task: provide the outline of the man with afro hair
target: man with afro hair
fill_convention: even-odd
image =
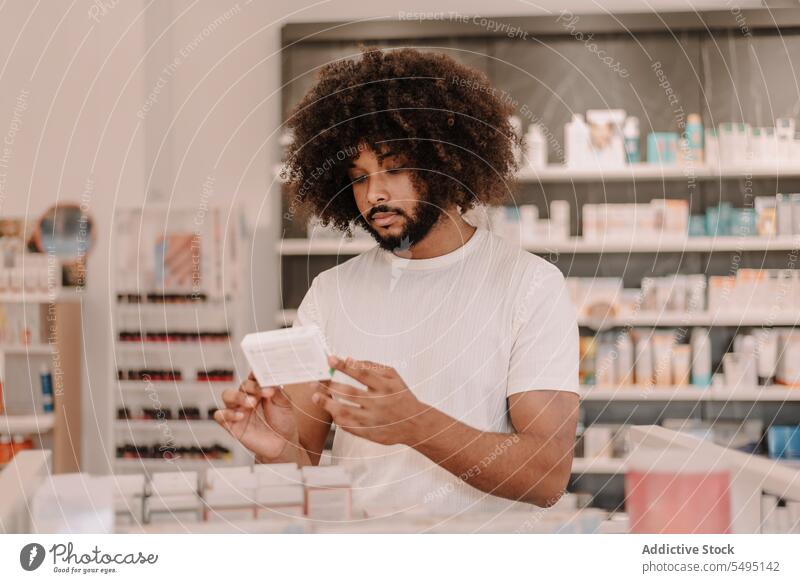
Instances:
[[[284,175],[295,199],[326,224],[348,233],[357,225],[367,230],[378,245],[316,276],[300,305],[294,325],[318,325],[332,353],[329,364],[348,382],[328,381],[262,388],[252,378],[223,395],[225,406],[215,417],[264,463],[294,461],[302,465],[317,464],[333,422],[336,428],[331,459],[351,470],[355,503],[372,514],[423,507],[442,514],[469,510],[498,512],[521,503],[550,507],[564,492],[570,474],[578,411],[578,328],[563,275],[552,264],[507,242],[471,216],[508,198],[516,167],[513,148],[519,143],[508,121],[512,111],[483,74],[444,55],[411,49],[383,50],[368,47],[355,57],[332,62],[321,69],[316,83],[295,108],[287,123],[293,134]]]

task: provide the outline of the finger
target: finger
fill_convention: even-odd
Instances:
[[[390,367],[368,361],[359,361],[349,358],[345,359],[341,359],[334,356],[329,356],[329,363],[333,368],[342,372],[354,379],[362,383],[370,388],[380,388],[386,386],[386,382],[396,377],[396,372]]]
[[[253,409],[258,403],[259,399],[253,396],[238,390],[232,389],[225,389],[222,394],[222,399],[226,407],[229,408],[243,407],[249,409]]]
[[[347,384],[332,382],[327,389],[332,396],[346,398],[362,405],[365,400],[374,398],[374,395],[362,389]]]
[[[254,379],[249,378],[240,384],[239,391],[258,397],[261,396],[262,389]]]
[[[291,408],[292,404],[291,401],[282,389],[275,387],[269,387],[265,389],[264,388],[262,393],[266,399],[276,406],[284,408]]]
[[[312,401],[327,411],[333,418],[337,425],[347,425],[358,421],[360,417],[358,414],[359,409],[337,401],[328,396],[318,392],[312,396]]]
[[[214,412],[213,418],[216,422],[227,430],[231,432],[230,424],[244,419],[244,413],[241,411],[237,411],[230,409],[219,409]]]

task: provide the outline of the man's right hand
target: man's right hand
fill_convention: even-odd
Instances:
[[[227,389],[221,394],[225,407],[214,412],[214,419],[248,449],[254,453],[257,461],[266,463],[290,461],[299,462],[300,451],[297,426],[291,402],[279,387],[260,387],[251,372],[249,378],[237,389]]]

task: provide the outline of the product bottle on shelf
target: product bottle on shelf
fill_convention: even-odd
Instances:
[[[635,342],[635,361],[634,368],[636,384],[643,387],[649,387],[654,383],[653,364],[653,356],[650,336],[638,336]]]
[[[699,114],[694,113],[687,116],[687,122],[685,126],[685,137],[687,141],[687,153],[691,161],[695,163],[703,163],[703,140],[704,134],[702,120]]]
[[[42,395],[43,412],[48,413],[52,413],[54,409],[53,390],[52,376],[50,370],[43,364],[39,372]]]
[[[711,345],[709,335],[709,330],[704,328],[694,328],[692,331],[690,341],[692,356],[692,384],[698,387],[708,388],[711,384],[712,368],[712,362]]]
[[[526,145],[526,162],[529,168],[542,168],[546,167],[548,160],[548,156],[547,145],[542,127],[538,124],[532,123],[528,128],[525,139]]]
[[[641,162],[640,132],[639,121],[637,117],[631,116],[626,118],[623,129],[624,142],[625,148],[626,160],[628,164],[635,164]]]
[[[616,349],[618,355],[617,360],[618,369],[616,375],[619,385],[630,385],[634,383],[634,346],[630,334],[625,333],[618,336]]]
[[[565,162],[568,167],[586,167],[589,163],[590,153],[590,131],[589,127],[586,123],[582,114],[576,113],[572,115],[572,120],[565,125]]]

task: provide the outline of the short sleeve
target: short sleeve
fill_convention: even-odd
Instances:
[[[579,352],[579,337],[576,314],[564,277],[558,269],[549,264],[534,267],[527,285],[527,289],[515,311],[512,329],[514,340],[511,351],[507,389],[507,395],[534,390],[557,390],[578,392]]]
[[[324,334],[325,328],[322,320],[320,306],[318,301],[319,275],[312,280],[312,283],[305,295],[298,309],[291,327],[311,325],[317,325]]]

